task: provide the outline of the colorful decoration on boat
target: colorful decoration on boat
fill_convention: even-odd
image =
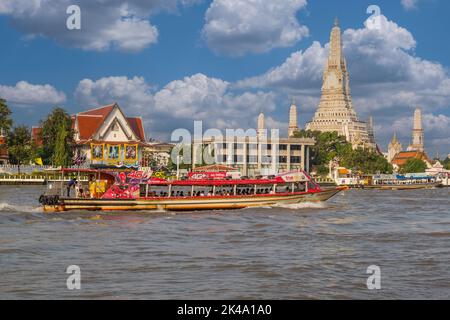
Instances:
[[[297,171],[299,172],[290,172],[282,174],[279,176],[286,182],[303,182],[311,180],[306,176],[304,172]]]
[[[152,171],[144,171],[140,171],[124,172],[116,172],[112,173],[115,177],[115,182],[113,186],[102,196],[102,198],[111,199],[119,198],[120,199],[131,199],[139,197],[140,188],[140,184],[145,184],[150,179],[152,175]]]
[[[188,175],[189,178],[195,180],[200,180],[219,179],[226,179],[227,175],[227,172],[189,172]]]

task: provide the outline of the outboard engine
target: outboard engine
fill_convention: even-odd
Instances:
[[[39,198],[39,203],[41,203],[43,205],[58,205],[59,203],[59,196],[57,195],[41,195]]]

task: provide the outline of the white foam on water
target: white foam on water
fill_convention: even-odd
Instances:
[[[25,206],[11,204],[4,202],[0,202],[0,211],[16,212],[27,213],[31,213],[42,212],[42,208],[41,207],[37,207]]]
[[[283,208],[292,210],[307,209],[311,209],[309,208],[316,209],[321,209],[326,208],[326,204],[323,202],[301,202],[303,203],[285,204],[279,204],[272,207],[275,208]]]

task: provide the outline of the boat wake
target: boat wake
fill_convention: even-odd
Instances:
[[[10,212],[29,213],[35,213],[42,212],[42,210],[39,206],[37,207],[19,205],[11,204],[4,202],[0,202],[0,212]]]
[[[301,202],[303,203],[287,204],[279,204],[272,207],[273,208],[281,208],[293,210],[306,209],[321,209],[326,208],[326,204],[323,202]]]

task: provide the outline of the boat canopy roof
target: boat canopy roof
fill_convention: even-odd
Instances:
[[[186,180],[181,180],[169,181],[165,180],[165,183],[161,181],[153,181],[152,179],[148,180],[147,184],[154,185],[162,185],[183,186],[220,186],[243,185],[264,185],[283,184],[287,182],[280,177],[277,177],[273,179],[228,179],[230,180],[222,179],[218,180],[216,179],[212,179],[192,180],[194,179]]]
[[[125,169],[121,168],[112,169],[97,169],[79,168],[61,168],[57,170],[54,171],[59,171],[63,173],[91,173],[95,174],[96,173],[100,173],[111,174],[115,172],[131,172],[136,170],[129,168]]]

